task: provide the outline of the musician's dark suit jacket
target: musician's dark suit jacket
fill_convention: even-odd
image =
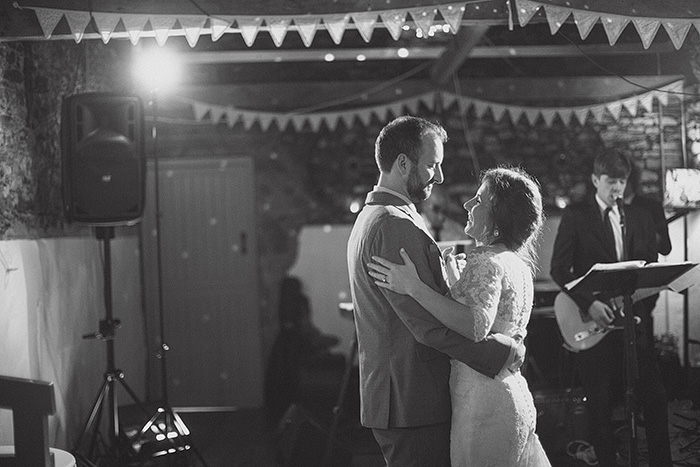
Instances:
[[[584,201],[571,205],[564,210],[554,244],[550,271],[553,279],[562,289],[566,283],[583,275],[596,263],[618,262],[613,244],[606,241],[602,215],[593,195]],[[652,218],[648,211],[640,207],[627,205],[625,211],[627,224],[626,247],[628,260],[641,260],[652,262],[658,259],[656,238]],[[582,310],[587,310],[595,298],[588,294],[572,294],[573,299]]]

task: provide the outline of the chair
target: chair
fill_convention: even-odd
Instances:
[[[56,406],[53,383],[5,376],[0,376],[0,407],[12,410],[14,434],[14,447],[0,447],[0,466],[45,467],[65,467],[75,465],[75,460],[71,455],[63,451],[49,448],[48,423],[48,416],[55,413]]]

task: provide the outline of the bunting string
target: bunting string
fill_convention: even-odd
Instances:
[[[439,17],[449,26],[450,33],[456,34],[464,18],[476,17],[476,13],[485,0],[469,0],[463,2],[429,6],[376,11],[350,12],[342,14],[291,16],[269,15],[258,16],[228,15],[209,16],[205,14],[196,15],[140,14],[95,12],[37,7],[23,7],[34,11],[45,37],[50,38],[61,20],[65,18],[74,40],[80,43],[91,21],[105,44],[116,35],[120,24],[134,46],[144,36],[154,37],[159,45],[163,45],[170,36],[184,34],[190,46],[194,47],[202,34],[210,34],[214,42],[227,33],[241,33],[247,46],[251,47],[260,31],[267,31],[278,48],[290,30],[296,30],[306,47],[310,47],[318,29],[325,29],[336,44],[340,44],[345,31],[352,25],[366,42],[370,41],[375,28],[381,24],[389,31],[394,40],[398,40],[403,26],[410,17],[425,38]],[[525,27],[541,9],[554,35],[571,16],[582,39],[586,39],[593,27],[600,21],[603,26],[611,46],[615,44],[626,27],[632,22],[644,47],[648,48],[662,26],[666,31],[676,49],[680,49],[692,26],[700,33],[700,18],[657,18],[619,15],[552,5],[529,0],[507,0],[508,26],[512,28],[513,19],[511,15],[514,9],[520,26]]]
[[[585,40],[594,26],[600,21],[605,31],[610,45],[615,45],[620,36],[629,23],[633,24],[640,38],[645,49],[649,48],[659,29],[663,26],[677,51],[684,43],[691,26],[695,27],[696,31],[700,32],[700,18],[671,18],[631,16],[619,15],[545,4],[530,0],[514,0],[516,4],[517,17],[521,27],[525,27],[541,8],[549,25],[551,34],[555,34],[571,15],[578,29],[580,37]]]
[[[583,126],[591,116],[599,124],[608,115],[616,120],[620,118],[623,108],[631,116],[636,117],[642,109],[651,113],[654,101],[665,107],[668,103],[668,95],[682,93],[685,81],[680,80],[658,88],[635,96],[608,102],[582,106],[566,107],[531,107],[497,103],[460,95],[445,91],[430,91],[414,96],[379,105],[339,111],[302,113],[296,112],[285,113],[257,111],[213,104],[183,97],[177,98],[191,106],[196,121],[214,124],[225,123],[231,128],[240,122],[247,131],[257,122],[263,131],[268,131],[273,124],[280,130],[291,128],[296,131],[301,131],[307,124],[312,131],[318,131],[323,123],[330,131],[335,131],[341,122],[348,128],[356,122],[366,125],[375,117],[379,121],[385,121],[405,113],[416,114],[422,106],[433,112],[440,106],[447,108],[457,105],[460,112],[465,113],[471,109],[479,119],[490,112],[495,121],[508,117],[515,123],[523,119],[532,127],[540,122],[550,128],[557,117],[566,125],[576,122]]]
[[[469,0],[462,2],[400,9],[354,12],[344,14],[306,15],[295,17],[275,15],[250,16],[226,15],[209,16],[205,14],[199,15],[138,14],[95,12],[26,6],[21,8],[33,10],[36,15],[44,37],[50,38],[61,20],[65,18],[75,41],[80,42],[83,38],[86,30],[92,20],[102,40],[106,43],[117,34],[117,28],[120,23],[132,44],[136,45],[142,37],[149,36],[154,37],[159,45],[163,46],[169,37],[175,35],[185,35],[190,46],[195,47],[201,34],[210,34],[213,41],[219,40],[223,34],[235,32],[242,35],[247,46],[252,46],[259,31],[267,31],[277,47],[281,46],[289,30],[297,31],[306,47],[310,47],[318,29],[326,29],[335,43],[340,44],[345,31],[352,24],[366,42],[370,41],[375,28],[381,23],[391,34],[394,40],[398,40],[404,23],[411,18],[424,37],[428,36],[439,15],[452,33],[456,34],[464,16],[469,13],[470,8],[478,9],[486,0]]]

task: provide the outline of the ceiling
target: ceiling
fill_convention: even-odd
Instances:
[[[236,105],[281,110],[304,108],[341,108],[346,105],[370,104],[391,99],[399,82],[403,93],[440,89],[468,96],[487,96],[491,101],[527,105],[583,105],[637,94],[683,77],[690,83],[694,82],[691,57],[698,34],[693,29],[678,51],[662,27],[646,49],[635,28],[628,24],[612,47],[602,24],[595,25],[584,41],[571,17],[553,35],[543,12],[538,13],[523,28],[509,17],[506,0],[483,0],[482,18],[464,17],[456,34],[438,31],[431,37],[417,37],[415,23],[407,21],[399,39],[395,40],[387,29],[378,22],[369,41],[350,23],[338,45],[325,30],[319,30],[307,48],[299,34],[289,32],[279,48],[263,26],[250,47],[239,33],[224,34],[216,41],[203,34],[192,48],[182,36],[172,35],[165,46],[179,51],[186,65],[181,84],[182,92],[197,99],[234,100]],[[258,11],[288,14],[309,13],[321,3],[324,7],[347,12],[376,5],[442,4],[434,0],[383,0],[318,2],[309,0],[279,0],[226,2],[213,0],[169,0],[169,11],[226,13],[234,6],[248,14]],[[45,40],[31,9],[16,9],[4,0],[0,15],[0,40]],[[700,16],[698,2],[675,1],[676,10],[655,0],[614,3],[615,13],[636,15],[643,5],[645,14]],[[113,8],[119,4],[122,11],[163,8],[164,2],[91,0],[92,9]],[[56,7],[59,3],[67,8],[85,8],[85,0],[28,0],[18,3]],[[51,40],[74,40],[64,21],[56,27]],[[83,40],[95,40],[101,36],[87,29]],[[153,45],[155,40],[143,37],[137,47]],[[590,0],[585,5],[608,5],[603,0]],[[407,50],[408,58],[399,58],[399,49]],[[112,41],[121,40],[117,29]],[[543,0],[550,3],[564,3],[560,0]]]

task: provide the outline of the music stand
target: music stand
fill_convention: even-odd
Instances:
[[[567,291],[572,294],[583,293],[594,295],[604,301],[623,296],[623,310],[632,310],[632,304],[636,301],[656,294],[665,289],[681,292],[691,285],[682,280],[684,275],[698,264],[691,263],[645,263],[638,261],[629,261],[617,263],[595,264],[581,279],[567,285]],[[638,466],[638,445],[636,421],[636,380],[638,376],[634,312],[624,312],[624,358],[626,381],[625,413],[629,426],[629,466]]]

